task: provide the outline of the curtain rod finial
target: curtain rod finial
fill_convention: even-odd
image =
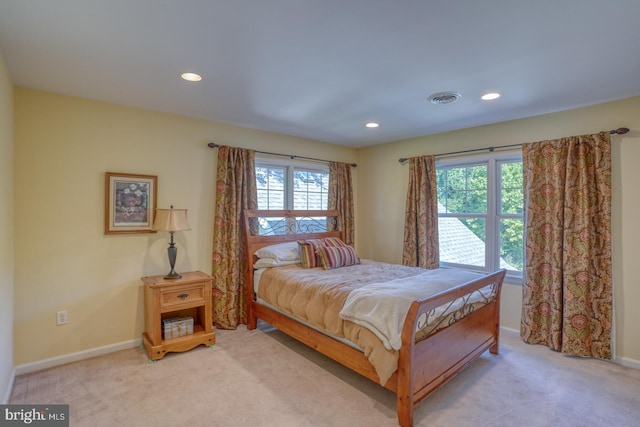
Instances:
[[[620,135],[625,134],[629,132],[629,128],[622,127],[614,130],[612,130],[609,132],[612,134],[618,134]]]
[[[209,143],[206,145],[210,148],[218,148],[219,146],[218,144],[211,142],[212,143]]]

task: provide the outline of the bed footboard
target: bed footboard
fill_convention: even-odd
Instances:
[[[487,350],[494,354],[498,354],[500,313],[500,294],[506,270],[500,270],[481,278],[461,285],[426,299],[415,301],[410,308],[403,327],[402,340],[403,344],[399,356],[397,376],[397,407],[399,423],[402,427],[412,427],[413,421],[414,405],[426,397],[448,381]],[[434,333],[421,341],[416,341],[416,331],[434,309],[490,285],[493,297],[491,302],[452,324]]]

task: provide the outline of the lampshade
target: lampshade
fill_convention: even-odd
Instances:
[[[160,231],[171,231],[169,232],[190,230],[187,219],[187,209],[174,209],[171,206],[171,209],[156,209],[155,219],[153,226],[153,230]]]

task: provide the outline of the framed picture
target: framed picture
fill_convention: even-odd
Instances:
[[[105,234],[142,233],[153,233],[153,223],[155,210],[157,206],[157,176],[106,172],[105,197]]]

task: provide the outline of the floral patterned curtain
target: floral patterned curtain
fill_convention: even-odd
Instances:
[[[351,165],[347,163],[333,162],[329,162],[329,180],[328,203],[328,209],[337,209],[340,213],[340,222],[342,227],[344,240],[347,245],[354,246],[354,206],[352,185],[351,178]]]
[[[544,344],[554,350],[572,355],[611,359],[612,305],[613,294],[611,271],[611,157],[610,134],[604,133],[573,137],[523,145],[523,158],[525,201],[525,255],[526,259],[521,332],[523,340],[528,343]]]
[[[221,146],[218,150],[216,185],[215,220],[214,225],[212,274],[213,278],[213,320],[216,327],[224,329],[235,329],[239,323],[246,323],[246,308],[245,273],[246,269],[245,242],[242,224],[242,209],[257,209],[257,194],[255,172],[255,152],[251,150]]]
[[[409,182],[406,205],[404,237],[403,264],[409,266],[417,266],[430,269],[439,267],[438,213],[435,160],[435,156],[423,156],[409,159]]]

